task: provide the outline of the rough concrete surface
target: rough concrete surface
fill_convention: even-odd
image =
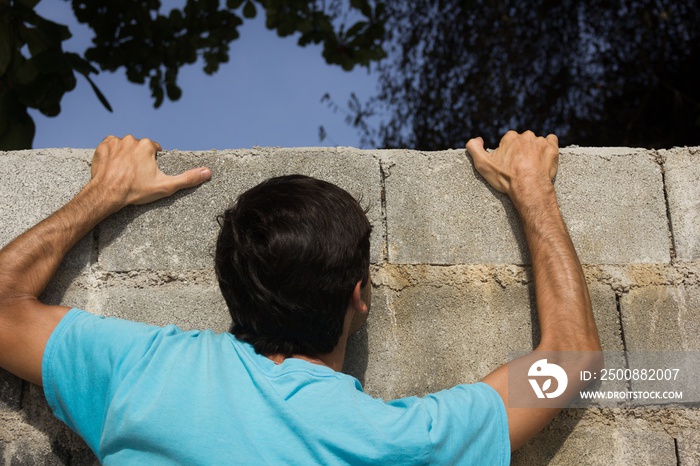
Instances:
[[[211,269],[216,237],[218,231],[217,216],[233,204],[239,194],[270,177],[294,174],[313,176],[336,184],[365,201],[370,208],[368,216],[374,225],[372,259],[379,262],[382,252],[382,241],[379,164],[375,159],[338,153],[337,149],[281,149],[274,151],[262,150],[210,152],[192,154],[172,153],[160,157],[163,172],[174,174],[199,166],[209,166],[212,171],[212,179],[202,186],[182,192],[153,204],[128,208],[107,220],[100,227],[99,260],[104,270],[123,271],[143,269],[170,270]]]
[[[21,402],[22,380],[2,369],[0,369],[0,410],[2,411],[19,410],[21,406]]]
[[[651,151],[632,149],[610,153],[601,152],[593,156],[584,149],[563,149],[560,158],[559,168],[555,184],[562,213],[583,264],[619,264],[644,262],[661,263],[670,261],[670,245],[661,168]]]
[[[205,329],[209,328],[219,332],[226,331],[231,327],[231,319],[224,300],[218,288],[210,285],[202,286],[172,283],[152,289],[136,288],[107,288],[98,298],[94,311],[102,315],[123,318],[163,326],[170,324],[176,324],[185,330],[196,329]]]
[[[392,151],[383,153],[383,169],[385,177],[389,262],[402,264],[507,263],[521,264],[528,261],[522,238],[522,228],[516,220],[517,214],[505,196],[486,186],[485,182],[474,170],[464,150],[426,153],[402,151]]]
[[[34,151],[0,152],[0,177],[3,181],[0,185],[0,212],[2,212],[2,223],[0,223],[0,246],[3,246],[30,227],[44,219],[71,199],[90,178],[89,162],[92,151],[64,149],[46,149]],[[81,270],[89,264],[92,246],[92,235],[88,235],[80,241],[63,262],[64,269]]]
[[[632,290],[621,299],[621,309],[628,350],[668,350],[672,351],[695,350],[700,350],[700,287],[652,286]]]
[[[392,151],[382,155],[386,178],[387,214],[390,262],[443,264],[456,263],[530,263],[524,246],[522,229],[512,205],[505,195],[496,192],[476,173],[464,151],[450,151],[427,153]],[[670,244],[660,166],[650,152],[630,149],[611,153],[600,152],[592,156],[581,149],[562,150],[559,173],[555,183],[562,212],[583,263],[615,264],[669,261]]]
[[[669,208],[675,246],[676,257],[683,260],[700,260],[700,237],[698,233],[700,229],[700,171],[700,150],[684,148],[661,152],[664,158],[665,178],[667,189]]]
[[[475,382],[513,356],[537,346],[539,334],[530,262],[518,217],[508,198],[485,185],[464,151],[420,152],[405,150],[362,151],[350,148],[258,148],[218,152],[169,152],[158,157],[164,172],[173,174],[202,164],[212,167],[212,181],[151,205],[127,208],[102,223],[72,251],[42,296],[46,302],[83,308],[96,313],[160,325],[227,330],[231,322],[212,270],[212,255],[218,226],[215,219],[241,192],[270,177],[300,172],[336,183],[361,199],[373,224],[371,259],[373,306],[367,325],[351,337],[344,370],[358,378],[369,394],[387,399],[407,395],[421,395],[460,383]],[[700,350],[700,173],[697,147],[655,152],[643,148],[563,148],[555,185],[561,209],[583,265],[604,350]],[[673,407],[604,408],[566,409],[512,458],[515,465],[700,465],[700,411],[694,402]],[[0,246],[5,244],[69,200],[89,178],[89,150],[53,149],[0,153],[0,213]],[[95,465],[97,460],[81,440],[51,414],[40,389],[0,370],[0,464]],[[629,390],[639,385],[609,382],[606,389]]]
[[[679,457],[683,458],[683,462],[678,464],[684,465],[696,465],[700,464],[700,440],[700,431],[695,431],[687,430],[680,434],[677,441]]]
[[[646,423],[633,420],[624,420],[607,424],[582,422],[579,424],[558,418],[538,436],[513,455],[512,464],[520,466],[530,465],[535,466],[544,464],[557,465],[675,465],[677,461],[675,450],[674,439],[665,432],[656,430]]]

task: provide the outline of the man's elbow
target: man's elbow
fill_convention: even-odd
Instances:
[[[595,373],[599,373],[604,367],[604,355],[602,349],[586,351],[582,351],[582,365],[586,368],[582,369]]]
[[[0,289],[0,316],[7,315],[18,309],[21,309],[30,306],[38,301],[36,297],[14,293],[13,292]]]
[[[579,332],[574,336],[570,336],[566,338],[559,338],[552,341],[543,341],[537,346],[536,352],[546,352],[552,361],[566,368],[573,373],[580,373],[580,371],[588,371],[592,373],[598,373],[604,366],[604,356],[597,330],[594,326],[591,331],[583,331]]]

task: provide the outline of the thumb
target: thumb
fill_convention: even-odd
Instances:
[[[480,137],[476,137],[478,138],[473,138],[468,141],[466,145],[467,150],[473,158],[481,158],[488,155],[484,147],[484,140]]]
[[[211,170],[206,167],[201,167],[189,170],[179,175],[174,176],[173,180],[178,190],[196,186],[210,179],[211,177]]]
[[[550,134],[546,137],[546,141],[550,144],[554,146],[557,150],[556,154],[554,156],[549,169],[549,177],[552,181],[556,175],[558,168],[558,152],[559,144],[557,136],[554,134]]]
[[[467,150],[472,157],[475,168],[483,175],[485,171],[488,171],[491,164],[488,153],[484,147],[484,140],[480,137],[469,139],[466,145]]]
[[[189,170],[178,175],[168,177],[168,191],[172,194],[179,190],[197,186],[210,179],[211,177],[211,170],[206,167],[201,167]]]
[[[480,137],[469,140],[466,146],[468,151],[472,157],[475,168],[482,177],[496,190],[502,192],[506,192],[508,186],[504,182],[503,177],[499,168],[490,155],[484,148],[483,139]],[[499,148],[495,150],[494,155],[498,152]]]

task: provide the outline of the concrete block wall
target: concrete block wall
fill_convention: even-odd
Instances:
[[[538,340],[531,271],[520,224],[509,200],[486,185],[474,170],[464,150],[421,152],[406,150],[363,151],[350,148],[257,148],[242,150],[168,153],[159,157],[162,169],[170,174],[203,164],[212,168],[212,181],[151,205],[127,208],[102,223],[73,249],[44,295],[46,301],[84,308],[96,313],[188,328],[228,329],[229,319],[211,267],[218,215],[242,192],[270,176],[300,173],[325,179],[343,187],[371,208],[373,307],[368,325],[352,337],[345,370],[359,378],[369,394],[387,399],[409,395],[420,395],[464,382],[474,382],[507,360],[509,353],[534,347]],[[561,150],[560,169],[555,183],[561,208],[583,263],[604,348],[611,350],[663,349],[700,350],[700,147],[655,151],[641,149],[569,147]],[[568,409],[512,458],[515,465],[679,465],[700,464],[700,412],[693,404],[676,408]],[[67,202],[89,178],[91,150],[51,149],[0,153],[0,246]],[[40,389],[0,371],[0,464],[92,465],[97,462],[79,438],[51,416]]]

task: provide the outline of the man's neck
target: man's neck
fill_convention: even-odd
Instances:
[[[342,371],[345,355],[347,336],[344,332],[338,343],[332,352],[314,356],[309,356],[298,354],[294,354],[290,356],[286,356],[281,354],[276,354],[266,355],[266,357],[275,363],[280,364],[289,358],[300,359],[315,364],[326,366],[338,372]]]
[[[312,356],[298,354],[294,354],[290,356],[286,356],[282,354],[270,354],[265,356],[277,364],[281,364],[286,359],[290,357],[307,361],[311,363],[326,366],[337,372],[342,372],[344,361],[347,341],[351,331],[356,330],[353,327],[353,321],[356,314],[350,305],[344,319],[343,331],[338,342],[332,351],[328,353]]]

